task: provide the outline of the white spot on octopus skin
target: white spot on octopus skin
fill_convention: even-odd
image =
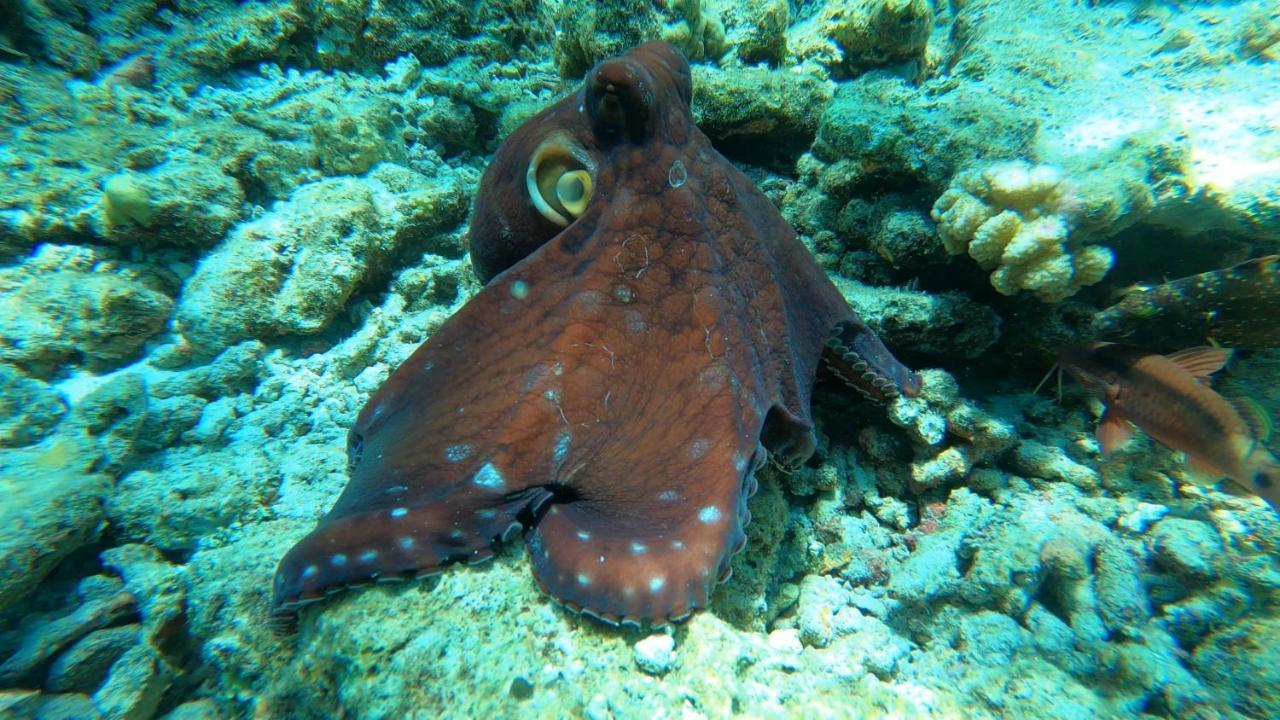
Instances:
[[[711,505],[701,509],[698,514],[699,520],[705,524],[712,524],[718,522],[721,517],[721,510],[717,506]]]
[[[665,576],[653,576],[649,582],[649,589],[651,593],[657,593],[665,586]]]
[[[585,574],[577,574],[577,580],[578,584],[584,587],[590,586],[592,581],[591,577]]]
[[[346,565],[348,559],[345,554],[338,553],[331,556],[330,563],[336,567],[341,567]]]
[[[501,489],[505,484],[505,480],[502,475],[492,463],[485,463],[473,478],[473,483],[478,486],[490,489]]]
[[[631,543],[631,549],[634,554],[643,554],[647,553],[647,546],[642,543],[636,542]]]
[[[748,463],[748,458],[740,453],[735,453],[733,457],[735,470],[738,472],[742,472],[746,470]]]
[[[308,565],[303,571],[301,577],[304,579],[310,578],[318,573],[318,567],[315,565]]]
[[[658,499],[664,501],[675,501],[679,499],[678,493],[674,490],[665,490],[658,494]]]
[[[476,511],[477,517],[483,520],[490,520],[497,516],[497,511],[489,508],[484,508]]]
[[[702,459],[710,449],[712,444],[710,440],[705,438],[696,438],[690,443],[689,452],[690,458],[696,461]]]
[[[390,517],[395,518],[399,518],[404,516],[408,513],[408,509],[405,507],[398,507],[392,509],[389,513]]]
[[[511,284],[510,289],[511,296],[518,300],[523,300],[527,298],[529,293],[529,286],[524,280],[516,280]]]
[[[569,451],[572,438],[570,433],[563,431],[557,434],[557,438],[553,456],[554,462],[558,465],[562,464],[566,458]]]
[[[589,532],[584,530],[579,530],[575,533],[579,540],[584,542],[589,541],[591,536]]]
[[[363,563],[373,563],[378,557],[378,552],[375,550],[368,550],[359,555],[359,561]]]
[[[685,549],[685,545],[681,540],[676,540],[671,543],[672,549],[677,550],[681,550]]]
[[[409,550],[413,548],[415,544],[415,540],[412,537],[404,536],[398,539],[398,545],[404,550]]]
[[[461,462],[470,457],[473,451],[472,445],[464,444],[455,444],[447,447],[444,454],[447,461],[455,463]]]

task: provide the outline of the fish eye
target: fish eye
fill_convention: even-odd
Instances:
[[[586,152],[564,133],[555,133],[542,141],[535,150],[530,160],[526,174],[526,189],[534,206],[543,217],[561,227],[566,227],[584,212],[593,192],[593,176],[594,166]]]

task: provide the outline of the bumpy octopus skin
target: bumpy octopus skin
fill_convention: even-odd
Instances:
[[[690,68],[678,51],[665,43],[648,43],[592,69],[579,91],[527,121],[501,146],[480,185],[471,226],[473,264],[487,285],[390,376],[363,408],[349,434],[350,482],[328,515],[284,556],[275,576],[273,615],[287,625],[300,607],[349,586],[434,574],[452,561],[479,562],[492,557],[494,544],[523,532],[539,586],[563,605],[611,623],[663,625],[706,607],[715,582],[728,576],[731,554],[742,547],[755,471],[770,452],[783,464],[803,463],[816,447],[809,397],[820,362],[872,399],[916,392],[918,383],[856,315],[766,197],[711,146],[692,121]]]

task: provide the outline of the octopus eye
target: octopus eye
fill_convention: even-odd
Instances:
[[[566,227],[584,212],[593,194],[593,180],[594,164],[586,153],[564,133],[557,133],[542,141],[534,152],[527,169],[526,180],[527,191],[534,206],[542,216],[559,226]]]
[[[1272,480],[1267,473],[1259,471],[1260,472],[1255,473],[1253,480],[1255,485],[1260,488],[1269,488],[1273,485]]]

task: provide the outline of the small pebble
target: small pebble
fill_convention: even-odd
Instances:
[[[528,680],[522,676],[517,676],[512,681],[509,688],[509,695],[517,700],[522,701],[527,700],[532,696],[534,689],[534,685]]]
[[[1118,524],[1121,528],[1140,534],[1145,532],[1153,524],[1165,516],[1169,511],[1167,506],[1148,503],[1138,503],[1136,509],[1126,514],[1119,519]]]
[[[803,648],[799,635],[799,630],[792,628],[774,630],[768,635],[767,642],[768,646],[773,650],[777,652],[794,653],[800,653]]]
[[[634,647],[636,664],[641,670],[651,675],[657,676],[666,674],[674,664],[675,641],[671,636],[664,634],[655,634],[641,640],[636,643]]]

